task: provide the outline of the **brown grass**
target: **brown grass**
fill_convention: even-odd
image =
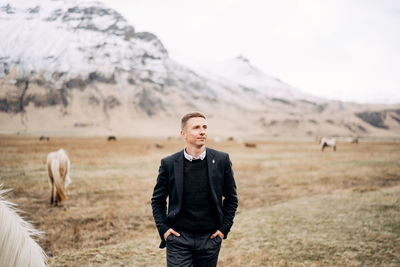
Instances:
[[[362,142],[358,145],[339,143],[337,152],[328,151],[320,152],[316,143],[310,142],[257,141],[257,148],[247,148],[240,144],[226,141],[219,143],[210,142],[209,146],[230,153],[238,187],[239,207],[234,226],[221,251],[219,266],[395,266],[400,264],[400,155],[400,142]],[[46,233],[39,242],[48,254],[52,266],[165,266],[165,250],[158,249],[159,239],[151,213],[150,201],[161,158],[184,147],[181,140],[120,138],[115,142],[107,142],[105,138],[53,138],[48,142],[36,138],[1,136],[0,141],[0,182],[7,188],[14,188],[7,197],[18,204],[25,213],[25,217],[34,223],[36,227]],[[50,207],[50,191],[47,180],[45,161],[47,153],[63,147],[68,153],[71,160],[71,178],[73,182],[68,189],[68,200],[59,208]],[[162,149],[155,148],[154,143],[164,144]]]

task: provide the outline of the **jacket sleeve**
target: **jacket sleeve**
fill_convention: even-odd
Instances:
[[[224,170],[224,175],[223,198],[224,196],[223,203],[223,213],[224,217],[220,231],[224,234],[224,238],[226,238],[233,224],[233,220],[238,206],[238,201],[234,176],[232,168],[232,164],[230,160],[228,153],[226,159]]]
[[[156,184],[154,188],[153,195],[151,200],[151,204],[154,218],[161,240],[164,240],[163,236],[165,232],[170,228],[166,223],[167,215],[167,204],[166,200],[168,196],[168,170],[166,165],[162,159],[160,166]]]

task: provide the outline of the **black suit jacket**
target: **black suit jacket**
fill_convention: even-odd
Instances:
[[[183,150],[161,160],[157,182],[154,188],[151,204],[152,205],[153,215],[161,240],[160,248],[164,248],[166,244],[163,237],[164,233],[170,228],[176,216],[180,211],[182,203],[184,175],[184,153]],[[232,164],[227,153],[222,152],[208,148],[206,148],[206,156],[208,168],[210,191],[214,202],[218,210],[220,226],[219,230],[223,233],[226,238],[231,228],[238,204],[238,200],[236,190],[236,186],[232,169]],[[168,213],[167,212],[167,205],[166,200],[169,196]]]

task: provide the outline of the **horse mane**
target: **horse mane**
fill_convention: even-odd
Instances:
[[[41,267],[47,266],[47,256],[41,247],[34,241],[33,237],[37,237],[43,233],[37,230],[28,222],[21,218],[19,214],[21,211],[17,209],[15,204],[5,199],[4,195],[11,190],[3,190],[0,183],[0,262],[0,266],[18,266]]]

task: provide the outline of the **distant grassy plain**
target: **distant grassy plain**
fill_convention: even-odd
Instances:
[[[234,225],[228,238],[223,243],[218,266],[400,266],[400,142],[368,141],[361,140],[360,144],[339,143],[337,152],[329,150],[321,152],[315,142],[293,141],[257,141],[257,148],[247,148],[235,141],[209,142],[208,146],[230,153],[238,187],[239,207]],[[120,138],[115,142],[107,142],[105,138],[53,138],[48,142],[29,137],[0,136],[0,182],[7,188],[14,188],[7,198],[18,204],[27,219],[33,222],[37,228],[45,233],[39,242],[48,255],[51,266],[165,266],[165,250],[158,249],[159,239],[152,216],[150,202],[161,158],[183,148],[183,143],[180,139]],[[73,181],[68,190],[69,199],[60,207],[55,208],[49,205],[50,194],[45,163],[47,153],[61,148],[67,150],[72,163],[71,177]],[[164,145],[162,149],[154,147],[156,143]]]

